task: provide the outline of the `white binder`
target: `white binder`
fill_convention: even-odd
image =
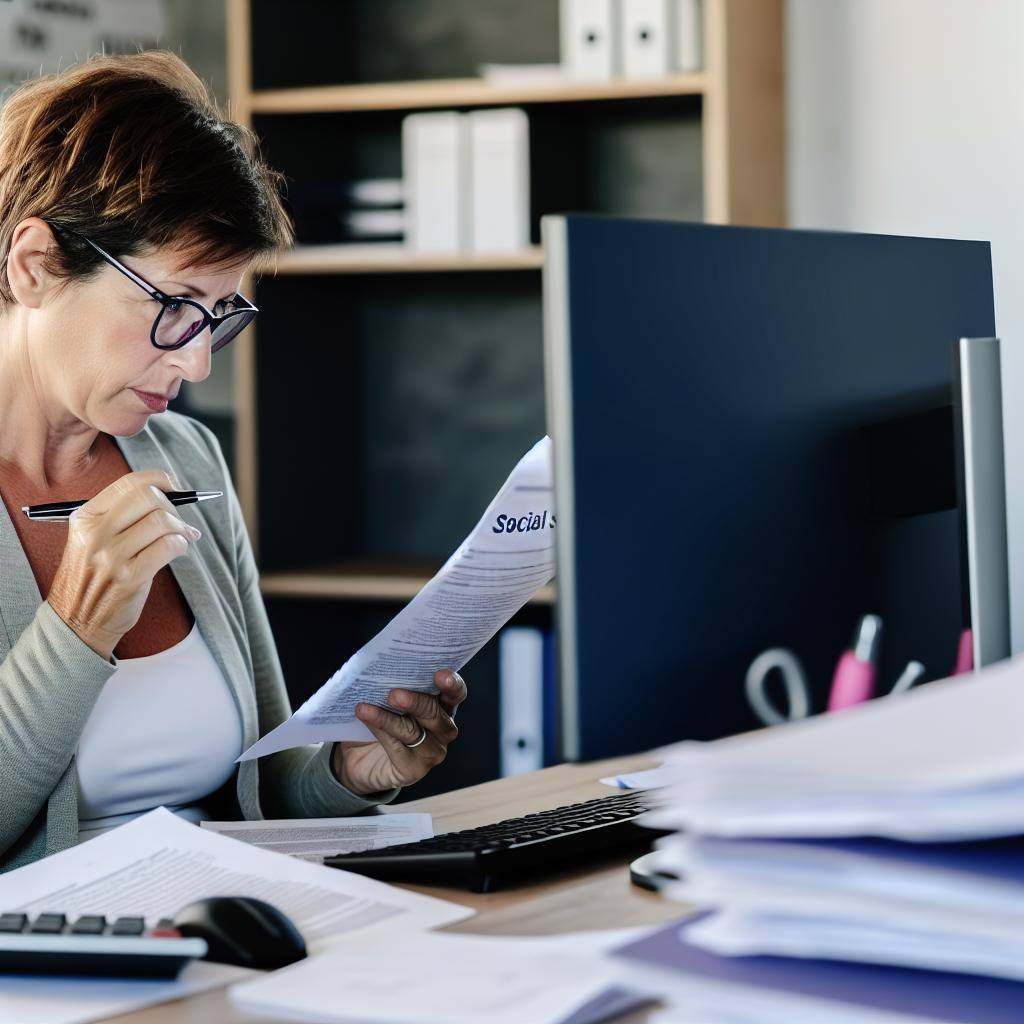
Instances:
[[[472,201],[470,246],[474,251],[489,252],[518,250],[530,245],[529,121],[525,111],[516,108],[473,111],[469,116],[469,150],[471,158]]]
[[[672,66],[674,70],[682,72],[695,72],[701,70],[703,62],[703,31],[701,5],[701,0],[671,0],[673,5],[672,18],[673,49]]]
[[[499,636],[501,776],[506,777],[540,769],[543,765],[543,713],[544,639],[541,629],[526,627],[507,627]]]
[[[566,75],[575,79],[609,79],[618,72],[617,45],[617,28],[615,14],[616,0],[560,0],[561,59]]]
[[[672,70],[673,58],[672,9],[673,0],[623,0],[618,5],[623,74],[627,77],[657,77],[666,75]]]
[[[469,229],[467,126],[465,115],[453,112],[442,111],[408,115],[402,124],[403,175],[405,184],[407,244],[414,249],[430,252],[455,252],[467,248]]]

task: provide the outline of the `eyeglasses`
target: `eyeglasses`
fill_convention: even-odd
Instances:
[[[239,293],[228,299],[218,300],[212,312],[199,302],[189,297],[168,295],[150,284],[88,238],[71,229],[51,223],[51,227],[80,239],[87,244],[104,260],[142,289],[161,306],[152,326],[150,338],[152,345],[163,350],[173,350],[185,346],[209,326],[211,333],[211,354],[219,351],[237,336],[256,316],[258,309]]]

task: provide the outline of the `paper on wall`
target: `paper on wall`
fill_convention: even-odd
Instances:
[[[352,657],[286,721],[260,739],[238,758],[239,762],[312,742],[375,739],[372,733],[354,715],[356,704],[363,702],[388,708],[388,694],[398,687],[437,695],[433,674],[440,668],[459,670],[554,576],[555,566],[551,441],[545,436],[520,460],[472,532],[425,587],[382,631]]]

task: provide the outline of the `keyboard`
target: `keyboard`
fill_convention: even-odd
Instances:
[[[155,928],[147,930],[142,917],[120,917],[109,920],[101,915],[82,915],[72,921],[64,913],[41,913],[34,916],[18,912],[0,913],[0,974],[49,974],[174,979],[190,961],[206,955],[208,948],[205,939],[182,937],[170,921],[161,921]]]
[[[640,844],[647,844],[666,832],[642,827],[634,820],[650,807],[646,791],[631,791],[504,820],[489,825],[440,835],[424,840],[357,853],[348,853],[326,858],[323,864],[384,880],[452,885],[487,893],[509,882],[540,871],[574,866],[598,855]]]

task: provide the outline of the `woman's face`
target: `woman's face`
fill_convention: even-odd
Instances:
[[[131,436],[142,430],[151,415],[160,414],[178,393],[182,381],[199,382],[209,375],[211,334],[208,328],[179,350],[160,350],[150,342],[151,328],[162,306],[116,268],[104,263],[96,275],[85,281],[73,281],[49,296],[49,300],[33,311],[29,327],[29,340],[34,379],[43,386],[48,401],[95,429],[117,436]],[[158,250],[122,261],[127,267],[165,294],[191,296],[210,309],[239,290],[243,268],[206,267],[175,270],[179,263],[172,252]]]

